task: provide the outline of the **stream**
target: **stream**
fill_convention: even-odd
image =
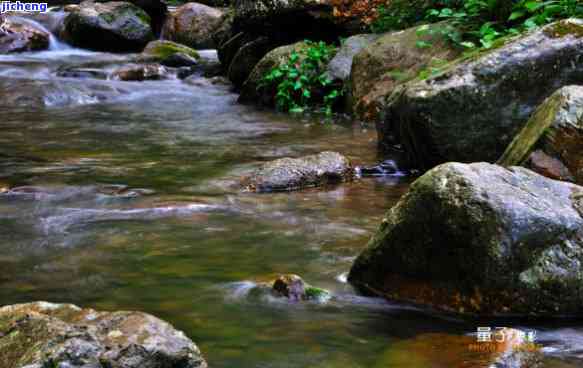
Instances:
[[[158,81],[132,82],[59,76],[63,70],[91,66],[105,71],[133,62],[137,55],[97,53],[71,48],[53,39],[50,51],[0,56],[0,268],[0,305],[40,300],[71,303],[102,310],[139,310],[156,315],[183,331],[201,348],[211,368],[275,367],[279,368],[328,367],[422,368],[483,367],[482,356],[468,350],[449,348],[450,336],[473,334],[478,326],[498,326],[497,321],[467,321],[446,317],[406,305],[360,296],[344,281],[351,263],[376,229],[384,214],[408,188],[412,178],[393,176],[361,179],[349,184],[292,193],[255,194],[243,192],[238,183],[261,163],[283,157],[295,157],[330,150],[346,154],[355,164],[370,165],[378,162],[375,129],[343,117],[331,122],[319,117],[297,117],[236,104],[237,97],[228,85],[200,77],[191,84],[175,78]],[[537,343],[544,345],[546,367],[563,368],[583,366],[583,323],[568,322],[528,325],[510,321],[505,326],[536,331]],[[252,298],[248,292],[257,282],[267,281],[282,273],[296,273],[312,284],[330,290],[336,297],[328,303],[290,303],[268,298]],[[210,63],[217,59],[213,49],[201,52]]]

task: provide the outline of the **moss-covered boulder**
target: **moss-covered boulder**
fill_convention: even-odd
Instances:
[[[46,32],[40,29],[35,28],[30,24],[20,21],[11,17],[0,16],[0,54],[15,53],[20,52],[46,50],[49,46],[49,39],[50,35]]]
[[[393,92],[384,111],[384,118],[378,129],[381,146],[392,146],[395,137],[404,145],[412,165],[425,170],[443,162],[454,161],[468,162],[483,161],[493,162],[497,160],[517,133],[521,130],[533,111],[559,87],[583,82],[583,18],[559,21],[525,35],[508,40],[490,50],[458,62],[432,77],[408,83]]]
[[[349,104],[352,111],[362,119],[372,121],[380,120],[380,113],[385,107],[387,99],[397,86],[417,78],[421,72],[427,72],[440,67],[459,56],[459,51],[452,48],[441,35],[440,30],[447,25],[441,23],[436,25],[414,27],[402,31],[386,33],[367,45],[354,56],[350,73],[348,94]]]
[[[319,154],[307,156],[300,158],[286,158],[280,159],[267,163],[262,166],[249,178],[244,181],[248,190],[260,192],[285,191],[299,190],[300,189],[351,180],[353,176],[353,169],[349,160],[341,154],[334,152],[323,152]]]
[[[282,65],[286,63],[293,52],[300,52],[308,47],[307,43],[302,41],[294,44],[279,47],[267,53],[254,67],[246,80],[240,90],[239,102],[244,103],[254,103],[269,106],[273,105],[276,92],[274,89],[266,88],[260,88],[262,79],[274,68]]]
[[[195,50],[186,46],[170,41],[157,40],[148,43],[142,54],[146,60],[157,61],[166,66],[173,67],[189,66],[196,65],[200,57],[199,53]]]
[[[348,280],[360,289],[393,299],[410,301],[454,312],[482,315],[507,315],[511,314],[541,316],[583,315],[583,187],[568,183],[552,180],[520,167],[505,168],[487,163],[466,164],[448,163],[432,169],[413,183],[409,191],[386,215],[378,231],[352,266]]]
[[[543,175],[556,179],[573,181],[583,185],[583,86],[568,86],[560,89],[548,98],[533,114],[523,129],[514,139],[500,159],[498,163],[505,166],[522,165],[527,166]]]
[[[147,368],[205,368],[207,365],[196,345],[182,333],[167,323],[153,316],[138,312],[101,312],[90,309],[84,309],[68,304],[54,304],[42,302],[0,307],[0,366],[4,368],[93,367]]]
[[[171,13],[164,26],[162,34],[165,39],[183,44],[193,48],[202,49],[209,49],[217,47],[213,38],[215,30],[221,25],[223,13],[221,10],[210,7],[206,5],[192,2],[181,6]]]
[[[97,3],[89,1],[81,3],[78,11],[70,12],[65,19],[62,32],[62,37],[74,46],[100,51],[124,52],[131,51],[142,51],[145,45],[155,37],[150,24],[151,19],[144,10],[128,2],[117,2]]]

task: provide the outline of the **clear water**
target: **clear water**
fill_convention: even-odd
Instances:
[[[108,310],[140,310],[157,315],[182,330],[200,346],[211,367],[287,367],[401,367],[414,368],[487,367],[488,357],[468,351],[459,338],[492,321],[463,321],[446,318],[407,306],[359,296],[343,281],[351,263],[377,227],[383,215],[408,187],[408,178],[376,178],[319,190],[263,195],[241,192],[238,181],[264,161],[334,149],[349,156],[357,165],[377,162],[374,128],[349,121],[324,122],[317,118],[303,119],[238,105],[228,86],[203,82],[193,86],[176,80],[141,83],[55,78],[57,68],[90,63],[104,68],[133,61],[133,56],[101,54],[71,49],[60,49],[42,53],[0,57],[0,193],[0,237],[0,304],[45,300]],[[280,273],[297,273],[310,283],[333,291],[335,299],[325,304],[290,304],[276,299],[251,297],[247,292],[258,282],[267,281]],[[538,341],[546,347],[548,367],[574,367],[582,365],[583,325],[522,326],[537,331]]]

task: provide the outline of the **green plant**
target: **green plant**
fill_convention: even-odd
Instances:
[[[488,49],[494,46],[496,40],[505,36],[515,34],[544,25],[558,19],[583,16],[583,4],[578,0],[466,0],[453,4],[457,6],[430,9],[427,13],[427,20],[434,22],[448,19],[448,26],[444,27],[442,32],[445,37],[454,44],[467,49],[484,48]]]
[[[325,71],[329,62],[335,54],[337,50],[335,46],[320,42],[305,41],[306,45],[297,51],[292,52],[287,60],[274,68],[262,78],[258,88],[271,88],[275,85],[275,99],[276,107],[280,110],[295,113],[300,113],[312,108],[324,112],[327,116],[332,114],[334,104],[341,95],[341,89],[335,87]]]

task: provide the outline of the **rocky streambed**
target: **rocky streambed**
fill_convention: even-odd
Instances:
[[[463,59],[436,38],[432,50],[414,48],[418,28],[382,35],[359,35],[348,38],[326,71],[344,87],[347,116],[285,115],[252,104],[273,104],[273,97],[257,89],[261,74],[301,47],[307,35],[326,40],[360,33],[362,25],[327,17],[331,8],[319,2],[237,2],[237,11],[194,3],[170,11],[157,1],[77,3],[31,19],[21,14],[5,15],[0,43],[0,226],[0,301],[0,362],[8,367],[314,367],[579,367],[583,328],[576,320],[555,318],[579,316],[582,227],[580,140],[580,20],[569,20],[512,40],[476,59]],[[509,337],[504,343],[478,344],[479,326]],[[451,160],[472,161],[466,153],[501,165],[448,163],[415,177],[436,164]],[[435,108],[443,99],[457,103],[454,115]],[[419,77],[441,59],[439,74]],[[457,139],[461,122],[468,122],[466,134],[467,141]],[[463,104],[485,94],[493,97],[476,104]],[[539,80],[558,91],[534,89]],[[529,73],[534,79],[526,84],[520,73]],[[289,25],[299,20],[306,26],[300,30]],[[537,338],[530,346],[522,332]],[[376,120],[376,127],[353,117]],[[484,114],[498,102],[497,114]]]

